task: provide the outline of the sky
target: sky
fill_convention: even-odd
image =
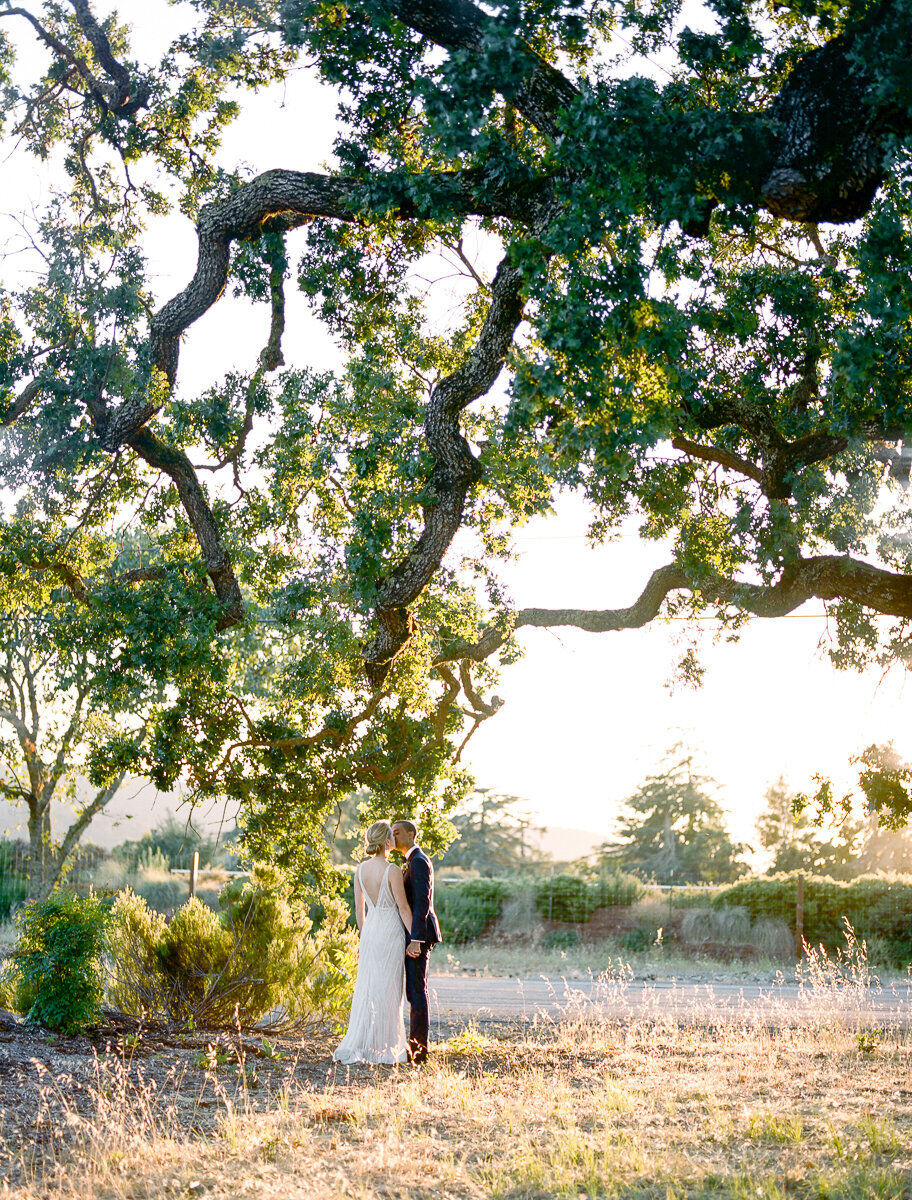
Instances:
[[[689,645],[684,623],[656,621],[642,630],[596,635],[570,630],[526,630],[519,635],[527,657],[506,671],[497,692],[506,702],[499,715],[480,726],[465,755],[480,785],[524,797],[526,810],[541,824],[584,829],[609,836],[623,800],[658,765],[670,744],[684,739],[720,785],[719,801],[729,810],[734,836],[749,843],[765,789],[782,773],[794,789],[811,789],[814,772],[831,773],[840,785],[850,782],[849,756],[875,741],[895,740],[898,751],[912,757],[907,685],[903,672],[836,673],[826,658],[827,624],[822,605],[814,601],[789,618],[751,623],[736,642],[713,643],[713,622],[703,623],[698,640],[706,673],[700,690],[668,686],[674,663]],[[569,495],[558,503],[554,517],[531,522],[516,534],[517,561],[502,570],[516,606],[606,608],[633,602],[653,569],[667,561],[667,550],[639,541],[632,526],[614,544],[593,548],[586,541],[587,514],[580,499]],[[331,160],[335,99],[302,70],[285,89],[244,103],[244,112],[226,136],[226,158],[249,163],[258,171],[278,167],[320,171]],[[188,395],[233,366],[250,367],[264,343],[269,323],[268,309],[225,298],[191,328],[182,348],[180,387]],[[196,239],[191,223],[178,215],[153,227],[147,245],[162,303],[186,284],[195,263]],[[335,347],[298,295],[289,293],[285,347],[288,360],[322,369],[337,361]],[[47,199],[47,180],[36,166],[4,162],[4,212]],[[149,52],[169,34],[165,23],[143,30]],[[3,282],[10,282],[16,258],[0,260]],[[180,11],[171,8],[165,19],[176,22]],[[137,26],[148,9],[135,9]]]

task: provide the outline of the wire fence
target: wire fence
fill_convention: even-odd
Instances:
[[[80,851],[65,874],[65,887],[84,893],[93,890],[112,893],[129,887],[157,911],[170,914],[190,897],[195,896],[212,908],[219,908],[219,893],[228,881],[247,876],[249,872],[201,865],[199,853],[194,851],[186,855],[187,867],[172,867],[166,856],[156,852],[142,856],[138,862],[127,862],[98,847],[87,846]],[[24,841],[0,840],[0,925],[8,924],[30,894],[29,875],[31,865],[28,845]]]
[[[655,885],[621,874],[598,877],[559,870],[525,873],[500,879],[455,877],[442,866],[437,873],[436,905],[445,943],[455,947],[471,943],[564,948],[591,945],[619,954],[674,952],[723,960],[768,960],[786,962],[803,956],[806,945],[837,953],[846,945],[847,933],[866,945],[871,960],[905,970],[912,962],[912,876],[866,876],[845,883],[798,873],[768,877],[753,876],[726,885]],[[67,876],[67,885],[86,892],[91,887],[113,891],[129,885],[156,910],[170,914],[193,893],[214,908],[223,885],[241,872],[222,869],[204,870],[191,858],[189,868],[174,869],[161,857],[135,865],[129,874],[101,852],[81,856]],[[27,846],[23,842],[0,841],[0,926],[6,926],[29,894]]]
[[[785,962],[804,956],[806,948],[822,946],[830,953],[839,953],[851,938],[864,943],[871,958],[887,966],[904,968],[912,962],[912,877],[865,876],[845,883],[798,873],[768,877],[751,877],[726,885],[647,885],[627,875],[591,880],[568,873],[555,873],[539,878],[461,880],[439,873],[437,903],[444,940],[457,945],[480,941],[562,947],[590,944],[628,954],[666,950],[724,960],[768,960]]]

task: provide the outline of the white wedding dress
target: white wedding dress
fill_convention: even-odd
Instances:
[[[407,1061],[407,1043],[403,1014],[405,930],[389,884],[390,864],[383,876],[376,903],[372,902],[360,876],[360,864],[356,873],[364,897],[365,917],[360,936],[358,968],[347,1032],[332,1058],[344,1064],[360,1062],[393,1064]]]

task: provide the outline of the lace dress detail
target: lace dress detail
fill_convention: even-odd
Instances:
[[[359,1062],[378,1063],[398,1063],[407,1061],[407,1042],[403,1017],[405,929],[389,885],[390,864],[383,876],[376,903],[372,902],[360,876],[361,865],[356,872],[364,896],[365,916],[360,936],[358,968],[347,1033],[333,1055],[334,1060],[347,1064]]]

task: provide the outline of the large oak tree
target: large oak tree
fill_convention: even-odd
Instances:
[[[430,826],[466,786],[457,761],[465,737],[499,707],[490,690],[522,627],[568,625],[598,633],[639,626],[667,612],[716,613],[729,622],[782,615],[817,597],[835,615],[841,663],[905,653],[912,606],[908,506],[912,308],[909,133],[912,128],[912,0],[716,0],[681,17],[677,0],[363,0],[197,0],[179,10],[186,27],[159,61],[147,61],[122,20],[84,0],[0,2],[6,153],[33,154],[59,166],[59,189],[28,232],[38,273],[3,292],[0,337],[6,509],[0,563],[8,612],[51,579],[90,610],[99,648],[138,689],[149,673],[171,689],[153,718],[146,768],[162,786],[182,775],[198,790],[241,798],[252,849],[318,861],[324,815],[338,796],[365,785],[382,807],[421,804]],[[631,605],[616,611],[510,609],[496,579],[511,529],[572,487],[589,497],[597,539],[627,520],[673,548],[666,566],[631,586]],[[306,65],[340,93],[334,169],[320,173],[288,152],[247,172],[227,168],[219,143],[245,92],[280,84]],[[179,348],[201,316],[233,292],[263,303],[264,350],[241,372],[211,363],[211,385],[200,394],[182,387]],[[194,223],[199,254],[180,293],[160,298],[146,268],[145,237],[169,210]],[[338,371],[315,372],[284,327],[286,288],[300,287],[340,349]],[[419,282],[426,259],[444,248],[466,273],[459,315],[431,322]],[[123,742],[96,747],[99,772],[141,765]],[[479,552],[461,561],[447,556],[461,527],[475,535]],[[29,76],[15,54],[36,39],[44,65]],[[101,535],[131,525],[123,553]],[[478,260],[466,252],[470,232],[488,249]]]

